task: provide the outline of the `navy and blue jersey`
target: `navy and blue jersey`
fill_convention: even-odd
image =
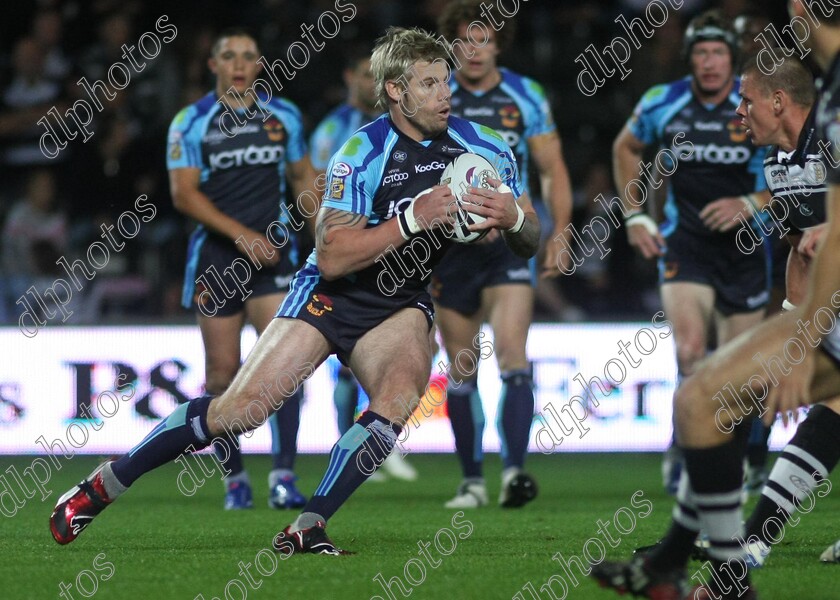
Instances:
[[[482,155],[496,166],[504,182],[510,187],[515,198],[520,198],[522,191],[514,157],[504,140],[491,128],[451,116],[447,130],[431,140],[415,141],[398,130],[387,115],[383,115],[354,134],[331,159],[327,170],[328,178],[322,207],[359,214],[367,219],[366,228],[375,227],[396,216],[420,192],[439,183],[444,168],[466,150]],[[299,273],[279,316],[295,316],[315,285],[334,294],[364,294],[398,303],[425,290],[431,270],[451,244],[442,231],[435,229],[422,231],[401,247],[386,253],[372,265],[335,281],[321,281],[317,265],[317,250],[310,255],[305,266]],[[422,238],[432,253],[422,268],[407,261],[399,252]],[[405,281],[392,292],[381,287],[380,275],[391,267],[400,269],[398,276]]]
[[[263,234],[273,221],[288,222],[285,198],[285,168],[287,163],[300,161],[307,153],[300,112],[294,104],[283,99],[273,98],[262,109],[272,114],[264,121],[262,110],[255,110],[252,117],[238,110],[237,118],[242,124],[230,129],[231,115],[226,113],[215,92],[211,92],[196,102],[182,109],[172,121],[169,131],[167,157],[167,169],[196,168],[201,169],[199,189],[210,198],[218,209],[248,227]],[[227,118],[226,126],[231,135],[220,126],[220,118]]]
[[[670,182],[664,213],[666,218],[661,227],[663,235],[668,236],[678,227],[692,233],[703,235],[722,235],[704,226],[699,213],[707,204],[722,197],[742,195],[766,189],[762,165],[767,148],[753,146],[735,111],[740,101],[739,90],[740,80],[736,78],[733,88],[726,100],[717,105],[705,105],[698,100],[692,91],[690,76],[674,82],[655,86],[645,93],[627,124],[631,133],[646,145],[653,144],[671,151],[679,162],[675,167],[665,154],[666,164],[657,167],[667,172],[676,167]]]
[[[355,131],[375,119],[376,115],[370,115],[349,104],[345,103],[332,110],[317,126],[310,137],[311,161],[316,170],[325,172],[330,159],[346,140],[348,140]]]
[[[816,132],[816,106],[810,112],[799,136],[797,146],[792,152],[786,152],[777,147],[772,147],[764,161],[764,172],[767,183],[773,197],[787,203],[788,223],[798,230],[818,225],[826,220],[825,203],[827,168],[820,149],[820,139]]]
[[[536,81],[500,67],[501,80],[498,85],[489,90],[481,92],[472,92],[463,88],[453,79],[451,83],[451,110],[453,115],[478,122],[495,130],[502,136],[512,150],[518,162],[524,191],[529,191],[528,179],[529,157],[527,141],[532,137],[556,131],[549,103],[542,88]]]

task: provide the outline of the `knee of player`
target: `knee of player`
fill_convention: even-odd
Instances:
[[[676,345],[676,349],[679,372],[684,376],[691,375],[695,370],[697,363],[706,355],[706,340],[699,337],[691,337],[678,341]]]
[[[695,375],[684,380],[675,392],[674,405],[675,419],[678,425],[687,426],[701,421],[710,413],[713,417],[714,411],[710,410],[708,403],[711,396],[707,391],[702,383],[702,376]]]
[[[237,395],[227,392],[216,398],[208,411],[207,420],[211,435],[237,435],[250,432],[262,425],[276,409],[267,398],[260,396],[250,396],[242,394]]]
[[[206,375],[205,386],[205,392],[214,395],[221,395],[228,387],[232,381],[236,373],[235,369],[231,371],[226,369],[221,371],[217,369],[212,371],[208,368]]]
[[[228,387],[233,380],[240,367],[241,359],[238,352],[230,354],[230,356],[212,356],[208,355],[205,362],[205,386],[206,392],[215,395],[221,395]]]
[[[481,357],[479,351],[473,348],[463,348],[451,353],[447,348],[447,355],[452,357],[450,363],[439,364],[439,370],[452,379],[457,382],[463,382],[475,379]]]
[[[495,341],[494,351],[500,372],[524,369],[528,369],[528,361],[524,344],[516,342],[515,343],[500,341]]]

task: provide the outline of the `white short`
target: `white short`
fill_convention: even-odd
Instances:
[[[824,336],[821,342],[821,348],[836,361],[840,364],[840,326],[835,326],[828,334]]]

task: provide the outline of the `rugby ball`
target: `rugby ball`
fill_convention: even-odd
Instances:
[[[470,211],[471,203],[462,199],[469,187],[494,189],[488,180],[490,178],[501,179],[495,167],[486,158],[474,153],[464,153],[455,158],[453,162],[444,169],[440,183],[449,187],[456,200],[453,208],[454,230],[453,240],[460,243],[473,243],[484,237],[490,230],[472,231],[468,229],[469,225],[483,222],[485,218]]]

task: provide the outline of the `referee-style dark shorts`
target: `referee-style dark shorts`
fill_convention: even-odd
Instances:
[[[206,316],[228,316],[243,312],[246,300],[256,297],[287,292],[296,269],[289,255],[297,256],[296,248],[288,246],[281,249],[268,248],[280,253],[280,260],[276,265],[257,268],[253,261],[230,240],[199,230],[194,233],[189,243],[182,298],[182,305],[186,308],[192,308]]]
[[[734,234],[720,234],[704,236],[693,234],[678,228],[665,239],[667,250],[659,262],[660,284],[676,282],[690,282],[708,285],[715,290],[715,308],[723,315],[751,312],[763,308],[769,301],[770,293],[772,262],[771,257],[772,245],[766,241],[749,254],[743,252],[737,247]]]
[[[430,330],[434,321],[434,306],[426,289],[390,297],[358,287],[348,287],[344,281],[330,282],[321,280],[316,268],[307,264],[297,274],[292,282],[290,290],[277,312],[276,317],[298,318],[314,327],[328,340],[341,363],[347,366],[356,343],[366,333],[403,308],[413,307],[423,312]]]
[[[453,244],[433,272],[431,282],[431,294],[436,304],[468,316],[476,313],[481,305],[481,293],[484,288],[506,284],[519,284],[533,286],[535,282],[534,262],[514,255],[505,244],[503,239],[500,238],[489,244]]]

